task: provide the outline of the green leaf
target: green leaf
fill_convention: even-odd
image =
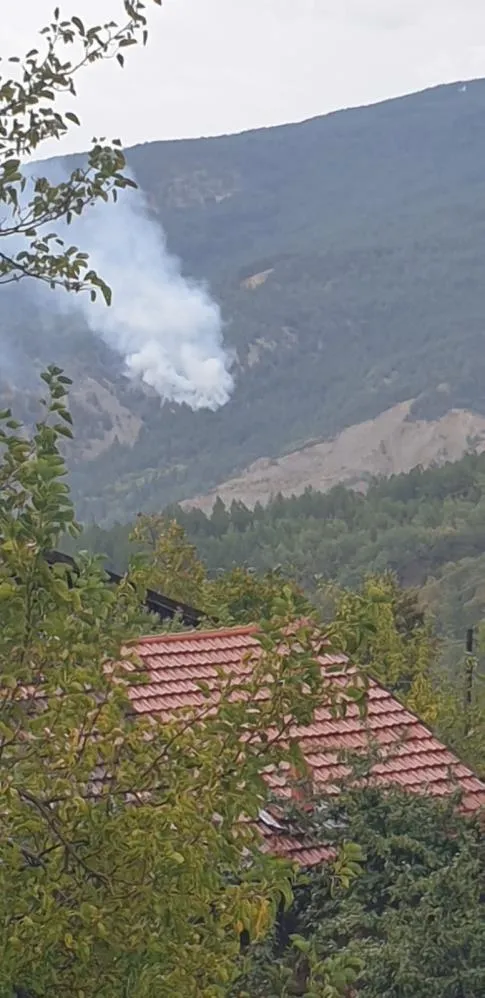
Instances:
[[[58,434],[66,438],[71,439],[73,438],[72,430],[68,427],[62,424],[55,424],[55,429]]]
[[[100,289],[105,301],[106,305],[110,306],[112,302],[112,292],[108,285],[101,281],[100,285]]]
[[[305,954],[310,953],[311,945],[310,941],[305,939],[301,936],[297,934],[293,934],[289,937],[294,948]]]
[[[0,583],[0,600],[4,600],[9,599],[13,596],[17,595],[17,586],[12,582],[4,581]]]

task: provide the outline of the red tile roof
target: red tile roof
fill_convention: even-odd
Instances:
[[[443,797],[450,794],[458,784],[463,793],[463,810],[473,812],[485,805],[485,785],[440,742],[423,723],[382,687],[371,681],[368,693],[367,718],[362,721],[356,703],[349,703],[345,718],[334,719],[326,708],[317,710],[312,724],[294,729],[292,735],[297,737],[313,776],[314,784],[331,790],[350,770],[339,757],[343,750],[364,751],[369,743],[369,735],[385,754],[385,761],[376,763],[373,769],[373,780],[383,785],[396,784],[412,791]],[[135,650],[149,681],[131,688],[130,695],[136,713],[149,713],[168,721],[178,709],[207,707],[207,700],[197,686],[201,682],[217,687],[217,669],[224,667],[234,673],[246,674],[251,667],[246,653],[260,650],[255,626],[204,632],[186,632],[142,638],[136,643]],[[328,855],[326,850],[273,829],[263,822],[261,826],[267,848],[273,852],[296,859],[304,866],[312,865]],[[321,658],[322,667],[341,664],[347,670],[332,675],[332,680],[343,686],[348,680],[348,663],[344,655],[326,655]],[[283,770],[269,776],[270,784],[278,796],[290,798],[293,792],[285,779]]]

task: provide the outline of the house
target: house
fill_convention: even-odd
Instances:
[[[350,770],[339,757],[342,751],[365,752],[370,737],[383,751],[384,760],[375,764],[372,771],[374,781],[384,786],[395,784],[408,790],[444,798],[459,787],[463,793],[462,806],[464,813],[474,813],[485,805],[485,784],[434,736],[430,730],[385,689],[372,680],[368,692],[368,707],[365,721],[360,718],[357,704],[350,702],[345,718],[333,718],[327,709],[318,709],[312,724],[294,729],[312,776],[315,788],[330,790]],[[188,631],[139,639],[133,647],[148,681],[131,687],[130,696],[135,713],[157,716],[162,722],[170,720],[178,709],[203,707],[207,702],[198,683],[216,684],[218,668],[243,672],[249,668],[248,653],[258,654],[260,648],[255,625],[208,631]],[[262,811],[260,823],[267,851],[295,860],[303,866],[315,864],[328,856],[328,851],[287,830],[274,815]],[[323,668],[342,665],[342,671],[332,672],[332,680],[344,686],[349,676],[346,656],[327,654],[320,659]],[[289,799],[294,792],[284,772],[280,770],[268,778],[276,795]]]

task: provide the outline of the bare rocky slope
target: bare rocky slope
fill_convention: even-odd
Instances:
[[[472,450],[477,453],[485,452],[485,417],[469,411],[458,409],[451,410],[437,420],[413,420],[409,418],[415,400],[409,400],[387,410],[374,419],[349,427],[330,440],[311,443],[300,449],[276,459],[262,458],[252,463],[243,473],[224,482],[216,489],[203,496],[198,496],[183,503],[186,508],[196,507],[208,512],[219,495],[227,506],[235,499],[252,508],[258,502],[264,503],[278,493],[288,496],[301,494],[309,486],[324,492],[341,482],[358,489],[364,489],[371,476],[385,476],[408,471],[417,466],[425,467],[459,459],[467,452]]]

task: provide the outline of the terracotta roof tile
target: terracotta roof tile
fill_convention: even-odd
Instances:
[[[312,724],[294,729],[291,734],[298,738],[316,784],[325,786],[328,792],[337,792],[335,782],[350,771],[341,755],[346,750],[353,752],[365,749],[369,736],[387,751],[386,759],[374,766],[371,779],[380,785],[396,784],[412,791],[443,797],[450,794],[458,784],[464,792],[463,810],[472,812],[485,805],[485,785],[439,741],[425,726],[385,689],[371,681],[369,689],[367,718],[362,721],[356,704],[349,703],[345,718],[334,719],[326,708],[318,709]],[[206,699],[197,685],[203,681],[211,689],[216,686],[219,668],[240,676],[247,675],[251,668],[250,653],[258,654],[260,650],[256,628],[244,627],[207,632],[191,632],[141,638],[134,647],[141,667],[149,682],[131,687],[130,695],[135,712],[155,714],[164,722],[169,721],[177,711],[195,709],[217,702],[217,694]],[[329,857],[329,849],[263,828],[265,850],[295,859],[303,865],[311,865]],[[280,767],[277,772],[268,773],[268,782],[281,798],[290,798],[293,792],[287,783],[284,768]],[[347,663],[344,655],[325,655],[321,660],[323,669]],[[348,682],[348,671],[337,671],[327,677],[341,688]]]

